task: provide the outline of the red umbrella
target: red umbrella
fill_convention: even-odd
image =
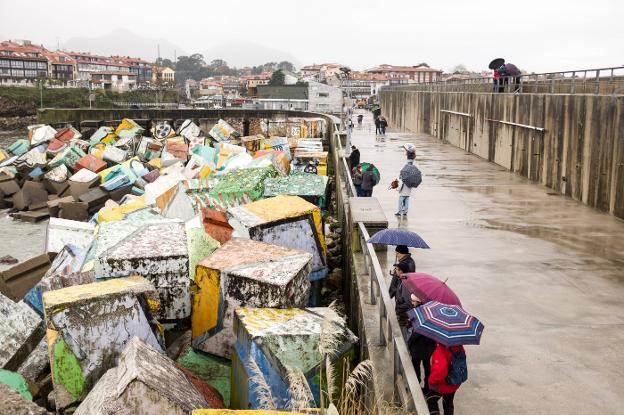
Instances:
[[[451,288],[446,285],[446,281],[442,281],[435,277],[424,273],[408,273],[402,281],[403,286],[412,294],[416,296],[424,303],[431,301],[437,301],[445,304],[462,306],[458,297]]]

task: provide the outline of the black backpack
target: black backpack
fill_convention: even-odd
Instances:
[[[422,180],[422,175],[419,169],[413,164],[406,164],[401,170],[399,175],[404,184],[411,188],[417,188],[421,184]]]
[[[448,384],[453,385],[459,385],[463,383],[468,379],[468,375],[466,355],[463,350],[458,350],[460,351],[452,352],[452,357],[446,379],[445,379]]]

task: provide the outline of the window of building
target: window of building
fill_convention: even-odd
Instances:
[[[37,76],[37,71],[32,69],[26,69],[28,70],[24,70],[24,76],[28,78],[36,78]]]
[[[29,61],[25,61],[24,64],[24,68],[31,69],[35,69],[37,67],[37,63],[35,62]]]
[[[9,75],[10,73],[10,69],[6,68],[4,68],[0,67],[0,75]]]
[[[11,68],[23,68],[23,61],[11,61]]]
[[[329,97],[329,93],[325,92],[319,92],[318,95],[319,98],[325,98]]]
[[[40,69],[47,69],[47,66],[45,62],[37,62],[37,68]]]
[[[10,61],[8,60],[4,60],[0,59],[0,68],[9,68],[10,66]]]
[[[11,76],[16,77],[23,77],[24,75],[24,71],[20,69],[11,69]]]

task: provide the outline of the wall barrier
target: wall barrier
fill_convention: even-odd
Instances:
[[[530,179],[553,189],[557,192],[624,219],[624,96],[565,94],[506,94],[459,92],[423,92],[396,89],[381,91],[381,110],[393,127],[419,133],[427,133]]]

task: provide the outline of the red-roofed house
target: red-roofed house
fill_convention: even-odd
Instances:
[[[0,84],[7,85],[34,85],[38,79],[43,79],[48,78],[49,65],[47,57],[44,56],[40,48],[32,45],[29,41],[4,41],[0,43]]]
[[[424,66],[399,66],[383,64],[371,69],[365,71],[368,73],[382,75],[388,77],[390,84],[424,83],[429,82],[435,82],[441,78],[442,71]]]

